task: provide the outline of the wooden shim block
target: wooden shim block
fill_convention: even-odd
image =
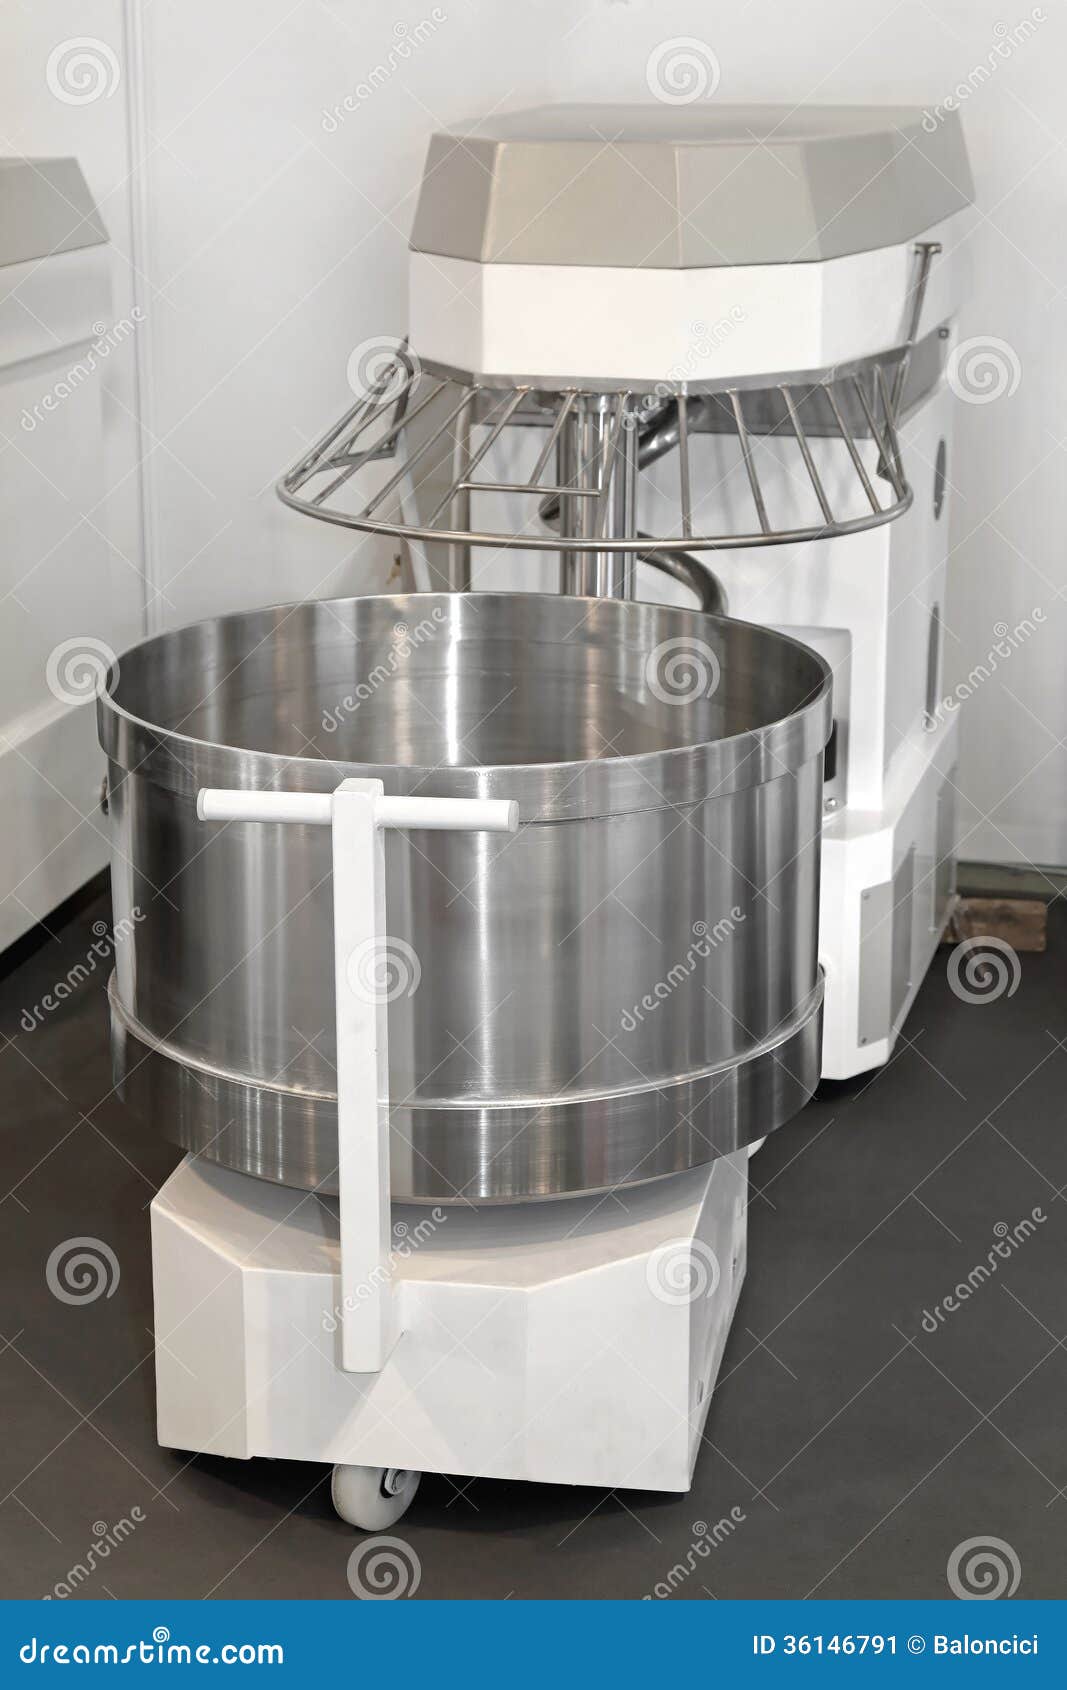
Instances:
[[[981,937],[994,937],[1007,943],[1018,953],[1044,952],[1046,948],[1047,922],[1047,904],[1044,900],[1027,898],[959,897],[945,933],[943,942],[952,944]]]

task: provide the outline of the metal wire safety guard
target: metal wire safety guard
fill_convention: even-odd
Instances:
[[[677,392],[633,386],[546,386],[543,381],[495,381],[421,362],[405,342],[384,359],[370,387],[282,477],[277,493],[288,506],[326,522],[415,542],[557,551],[564,556],[564,589],[628,595],[626,584],[582,585],[583,557],[628,572],[635,555],[694,583],[694,552],[805,542],[859,532],[895,520],[913,500],[902,462],[897,427],[935,244],[917,248],[918,265],[907,334],[899,346],[873,357],[831,370],[716,384],[682,384]],[[752,524],[694,532],[692,440],[706,433],[734,436],[751,497]],[[773,436],[793,442],[814,500],[811,523],[778,524],[760,476],[758,441]],[[646,534],[635,526],[641,478],[655,462],[677,451],[677,532]],[[523,425],[546,431],[529,477],[512,480],[492,476],[484,466],[507,429]],[[471,522],[472,499],[497,493],[535,500],[528,520],[511,529],[477,529]],[[423,522],[381,514],[391,496],[401,497],[448,460],[444,489]],[[842,445],[854,478],[843,501],[839,484],[832,500],[811,443],[822,436]],[[345,508],[338,495],[366,465],[384,459],[398,460],[394,473],[354,509]],[[872,440],[877,460],[866,465],[860,445]]]

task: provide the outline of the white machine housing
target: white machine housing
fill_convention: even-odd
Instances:
[[[943,479],[950,449],[953,397],[942,379],[902,422],[901,441],[916,499],[899,520],[875,530],[796,548],[725,554],[715,561],[734,615],[778,626],[819,650],[834,671],[835,734],[827,761],[820,897],[820,960],[826,975],[822,1075],[841,1080],[887,1061],[950,916],[955,894],[956,806],[959,721],[941,702],[948,528]]]
[[[397,1303],[399,1337],[380,1371],[346,1371],[342,1361],[342,1272],[337,1204],[187,1158],[152,1202],[158,1437],[164,1446],[238,1458],[272,1457],[476,1477],[670,1491],[688,1490],[745,1266],[746,1150],[685,1174],[632,1190],[625,1211],[611,1199],[563,1199],[511,1208],[394,1208],[388,1277]]]
[[[903,463],[914,497],[909,510],[885,525],[828,539],[702,552],[725,587],[731,615],[780,628],[816,647],[835,671],[835,734],[827,764],[819,949],[826,974],[823,1076],[841,1080],[886,1062],[950,914],[955,888],[954,802],[958,722],[940,706],[953,396],[946,380],[959,304],[966,293],[972,186],[958,115],[930,129],[912,108],[688,108],[559,107],[507,115],[433,140],[411,240],[411,344],[422,361],[496,381],[652,386],[663,391],[752,390],[795,372],[821,373],[907,344],[910,362],[897,419]],[[725,435],[692,491],[694,532],[751,526],[751,495],[738,440]],[[751,439],[775,528],[802,527],[810,488],[796,440],[770,432]],[[552,564],[543,554],[484,549],[471,554],[474,587],[553,590]],[[642,531],[677,532],[677,486],[666,469],[638,494]],[[842,441],[824,437],[809,444],[827,489],[852,474]],[[643,569],[638,596],[684,600],[684,591]],[[517,430],[494,445],[499,481],[514,475]],[[880,468],[873,441],[856,442],[872,480]],[[423,551],[412,545],[417,584],[430,584]],[[494,526],[504,525],[505,492],[495,497]]]

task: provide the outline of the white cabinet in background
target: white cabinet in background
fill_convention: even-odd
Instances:
[[[136,570],[117,563],[107,536],[102,374],[108,358],[137,329],[134,320],[112,318],[108,236],[74,160],[1,159],[0,164],[0,642],[0,813],[19,821],[0,830],[0,951],[105,866],[107,828],[99,806],[104,761],[97,747],[93,693],[111,654],[137,637],[144,595]]]

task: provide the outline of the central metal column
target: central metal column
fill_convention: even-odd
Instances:
[[[636,534],[636,490],[638,463],[638,433],[636,421],[626,404],[627,395],[581,396],[561,428],[557,451],[558,486],[571,490],[560,495],[561,532],[578,538],[610,538]],[[560,591],[569,595],[627,599],[635,597],[636,547],[631,551],[561,550]]]

